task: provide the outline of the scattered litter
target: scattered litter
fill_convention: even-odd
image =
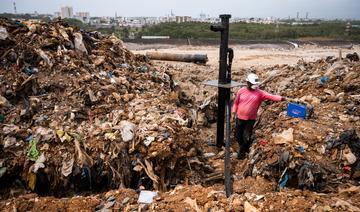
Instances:
[[[140,193],[138,200],[139,203],[150,204],[152,203],[154,198],[158,195],[157,192],[145,190],[142,190]]]
[[[306,116],[306,113],[307,109],[306,105],[293,103],[289,103],[288,106],[287,111],[287,115],[291,117],[296,117],[303,118],[303,120]]]
[[[11,105],[6,98],[0,95],[0,109],[3,107],[10,107]]]
[[[294,138],[293,139],[293,134],[294,130],[291,128],[288,129],[283,131],[282,133],[275,135],[273,139],[275,144],[288,144],[293,142]]]
[[[249,201],[258,201],[264,198],[266,196],[262,195],[258,195],[253,193],[245,193],[244,195],[247,199]]]
[[[208,152],[210,153],[204,153],[204,157],[207,158],[214,157],[216,154],[212,152]]]
[[[322,76],[319,81],[320,86],[321,85],[325,85],[329,80],[329,77],[327,76]]]
[[[155,140],[155,137],[149,136],[145,138],[144,143],[147,147],[148,146]]]
[[[38,170],[45,167],[44,163],[46,160],[44,153],[43,152],[35,162],[33,170],[34,173],[37,173]]]
[[[76,49],[87,54],[88,54],[88,52],[83,42],[83,38],[81,33],[74,33],[74,35],[75,39],[74,37],[75,49]]]
[[[7,168],[5,167],[0,167],[0,179],[6,172]]]
[[[132,123],[128,121],[121,121],[119,125],[120,125],[120,129],[122,137],[122,139],[124,142],[128,142],[132,140],[134,138],[135,134],[135,125]]]
[[[53,67],[53,64],[50,59],[49,57],[43,50],[39,49],[35,49],[35,50],[39,55],[51,69],[52,65]]]
[[[27,156],[28,156],[29,160],[34,161],[36,161],[39,157],[40,154],[37,148],[37,141],[38,143],[37,139],[31,139],[29,143],[29,148]]]
[[[74,163],[74,158],[70,158],[72,159],[65,161],[67,160],[63,160],[62,165],[61,171],[62,175],[66,177],[70,175],[72,172],[73,167]]]
[[[4,138],[3,143],[3,147],[6,148],[10,147],[16,144],[16,139],[17,138],[8,136]]]
[[[279,181],[278,190],[281,191],[286,185],[289,179],[289,177],[287,171],[287,167],[283,172],[281,176]]]
[[[4,40],[8,37],[8,33],[6,29],[7,28],[5,28],[1,26],[0,27],[0,40]]]

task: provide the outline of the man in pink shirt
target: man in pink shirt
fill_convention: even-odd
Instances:
[[[258,76],[252,73],[246,77],[247,87],[243,87],[237,92],[235,100],[233,104],[232,111],[236,115],[235,128],[235,136],[239,144],[238,159],[244,159],[246,154],[249,150],[251,143],[251,138],[253,127],[257,117],[257,112],[262,102],[266,100],[279,101],[285,100],[285,98],[277,95],[273,95],[259,89],[258,86],[260,82]]]

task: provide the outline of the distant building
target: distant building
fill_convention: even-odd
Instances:
[[[75,18],[85,23],[89,23],[90,21],[90,13],[88,12],[76,12]]]
[[[64,6],[66,7],[61,7],[61,18],[73,18],[73,8],[68,6]]]
[[[191,22],[189,21],[191,21],[191,17],[189,16],[176,16],[175,18],[177,19],[175,19],[177,23]]]
[[[61,17],[61,13],[59,12],[55,12],[54,15],[55,18]]]

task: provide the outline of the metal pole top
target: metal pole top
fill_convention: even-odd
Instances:
[[[223,18],[227,18],[227,19],[231,18],[231,15],[229,14],[223,14],[218,16],[222,19]]]

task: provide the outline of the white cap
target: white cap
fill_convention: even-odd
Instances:
[[[260,83],[259,81],[259,77],[255,74],[253,73],[251,73],[247,75],[246,81],[251,83],[251,84],[255,85]]]

